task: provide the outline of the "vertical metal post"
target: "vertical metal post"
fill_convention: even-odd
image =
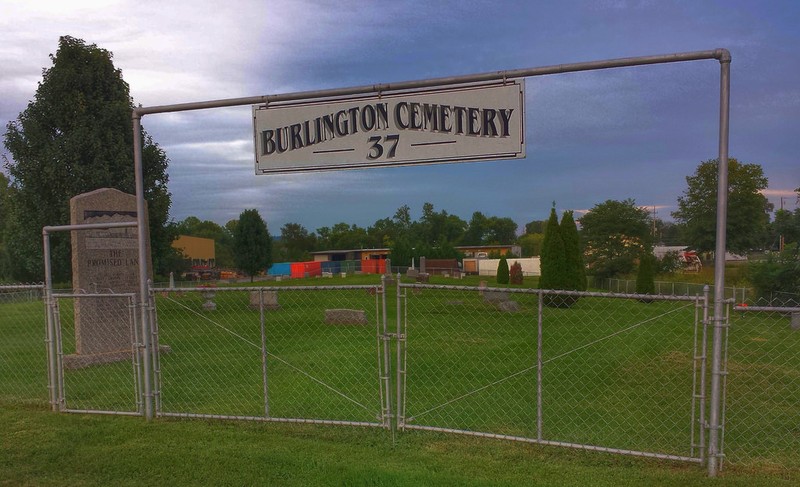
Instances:
[[[703,291],[702,339],[701,344],[700,390],[701,392],[699,407],[700,435],[700,443],[701,447],[700,456],[701,460],[704,460],[706,456],[705,430],[706,426],[706,395],[707,391],[706,384],[708,341],[709,296],[710,292],[709,286],[705,285]]]
[[[161,410],[161,388],[160,354],[159,335],[156,304],[155,303],[155,293],[152,285],[152,281],[148,280],[148,306],[151,328],[151,343],[153,366],[153,375],[152,388],[154,399],[154,415],[157,417]]]
[[[537,360],[537,440],[543,440],[543,415],[542,408],[543,404],[542,389],[543,347],[543,292],[539,289],[538,296],[538,305]]]
[[[45,288],[46,328],[48,367],[49,392],[51,408],[54,412],[58,410],[57,365],[56,334],[54,329],[55,325],[55,320],[53,315],[54,309],[52,298],[52,275],[50,249],[50,237],[46,228],[43,232],[44,259],[45,275]]]
[[[392,419],[392,402],[390,393],[391,389],[390,380],[390,369],[391,369],[389,352],[390,346],[390,335],[388,329],[387,301],[386,284],[386,275],[381,275],[381,302],[382,324],[382,334],[384,338],[382,342],[383,346],[383,371],[381,375],[383,384],[386,408],[385,426],[393,431],[395,422]]]
[[[400,282],[401,274],[397,273],[396,303],[396,331],[397,335],[396,354],[396,394],[397,428],[401,430],[404,426],[405,414],[405,383],[404,356],[406,336],[402,321],[403,314],[401,304],[401,289]]]
[[[714,302],[711,386],[709,421],[708,476],[713,477],[717,476],[720,458],[719,440],[720,436],[721,384],[721,369],[723,338],[723,329],[725,326],[724,305],[726,231],[728,192],[728,162],[730,83],[730,54],[725,50],[720,57],[720,107],[717,208],[715,260]]]
[[[141,117],[134,108],[132,119],[133,123],[133,134],[135,181],[137,204],[137,223],[139,274],[139,298],[138,303],[140,308],[143,348],[144,415],[148,421],[153,419],[153,399],[151,382],[150,339],[149,315],[147,309],[148,278],[149,274],[147,254],[147,245],[149,238],[149,232],[146,224],[147,220],[144,195],[144,183],[142,154]]]
[[[267,373],[267,354],[265,330],[264,293],[264,289],[259,289],[260,330],[261,336],[261,350],[262,372],[264,403],[264,414],[265,418],[270,418],[269,405],[268,376]]]

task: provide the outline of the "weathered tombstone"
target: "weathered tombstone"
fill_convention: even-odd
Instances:
[[[249,304],[251,309],[259,310],[261,303],[260,295],[263,295],[263,305],[265,310],[277,310],[281,308],[278,302],[278,292],[270,290],[271,291],[251,291]]]
[[[139,293],[139,261],[137,227],[71,231],[73,287],[77,292],[96,292],[104,295],[123,293]],[[134,321],[133,317],[136,310],[130,308],[128,298],[103,296],[99,297],[79,297],[75,299],[74,315],[75,327],[75,354],[64,357],[64,366],[73,368],[130,359],[133,347]],[[137,218],[136,197],[114,189],[104,188],[73,197],[70,201],[71,224],[126,222],[135,222]],[[146,256],[150,259],[150,249],[148,245]]]
[[[325,324],[344,325],[367,325],[368,322],[365,310],[347,309],[325,309]]]
[[[409,268],[406,273],[407,277],[411,278],[415,278],[419,275],[419,271],[415,269],[411,268]]]
[[[422,256],[421,258],[420,256],[420,265],[419,272],[423,274],[426,273],[427,273],[426,264],[426,257]]]

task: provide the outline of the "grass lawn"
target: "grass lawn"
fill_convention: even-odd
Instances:
[[[162,419],[147,423],[138,418],[57,414],[38,408],[0,402],[0,486],[65,485],[83,486],[106,485],[269,485],[292,486],[324,485],[405,486],[451,485],[458,486],[517,486],[521,485],[586,486],[696,485],[757,486],[794,485],[777,472],[726,469],[718,479],[707,479],[699,466],[492,440],[423,432],[402,434],[394,446],[385,431],[375,429],[286,424]]]

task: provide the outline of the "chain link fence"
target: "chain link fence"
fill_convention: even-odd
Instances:
[[[726,462],[734,467],[742,465],[783,472],[791,479],[800,480],[800,392],[800,301],[784,300],[781,307],[771,306],[768,300],[737,304],[731,309],[730,326],[727,335],[726,369],[723,450]]]
[[[415,284],[401,286],[400,295],[406,306],[399,333],[402,338],[400,377],[403,386],[400,426],[406,429],[430,429],[698,462],[703,458],[699,435],[700,385],[694,380],[700,365],[697,351],[698,329],[702,335],[700,298],[653,297],[644,302],[627,295],[588,293],[547,293],[524,289],[485,289]]]
[[[384,321],[381,302],[381,286],[285,287],[267,288],[189,288],[158,291],[155,296],[159,351],[156,372],[157,415],[202,416],[304,422],[338,423],[388,426],[388,378],[386,372]]]
[[[612,293],[545,292],[537,290],[400,283],[387,301],[383,286],[281,286],[250,288],[174,288],[153,290],[151,298],[153,390],[156,415],[378,426],[388,428],[434,430],[701,463],[706,455],[712,319],[705,296],[641,296]],[[0,400],[6,403],[47,405],[52,390],[57,410],[143,415],[143,345],[134,295],[55,294],[47,306],[41,285],[0,287]],[[768,302],[728,301],[724,325],[722,440],[725,468],[753,468],[784,472],[789,480],[800,476],[800,302],[776,308]],[[99,344],[86,340],[87,328],[76,327],[77,320],[99,323]],[[47,310],[53,323],[53,374],[48,368]],[[75,356],[96,356],[87,362]]]
[[[44,286],[40,284],[26,285],[0,285],[0,399],[12,403],[45,405],[49,402],[48,385],[48,370],[45,309],[43,303]]]

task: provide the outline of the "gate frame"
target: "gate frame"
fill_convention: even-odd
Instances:
[[[720,431],[723,427],[720,421],[721,399],[723,333],[727,326],[724,314],[724,295],[727,205],[728,195],[728,166],[730,99],[730,71],[731,55],[727,49],[719,48],[711,50],[565,64],[394,83],[367,85],[354,87],[196,102],[146,107],[134,107],[132,111],[134,165],[136,190],[140,277],[139,302],[145,347],[149,346],[150,315],[146,297],[148,293],[147,243],[149,239],[145,213],[141,118],[146,115],[153,114],[312,99],[385,92],[448,85],[455,85],[487,81],[506,81],[510,79],[574,72],[679,62],[716,59],[720,64],[720,94],[718,168],[714,303],[711,386],[707,457],[708,476],[716,477],[722,456],[720,450]],[[145,361],[145,416],[147,420],[153,419],[153,399],[150,381],[151,364]]]

